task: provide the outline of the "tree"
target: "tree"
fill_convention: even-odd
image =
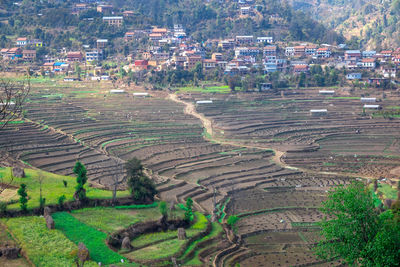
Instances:
[[[399,223],[395,222],[392,210],[381,213],[375,208],[371,192],[360,182],[355,182],[347,187],[341,186],[328,193],[328,198],[323,204],[321,210],[326,215],[320,224],[322,239],[315,249],[318,256],[324,259],[329,259],[335,257],[340,257],[350,265],[371,266],[399,266],[400,262],[400,257],[399,253],[400,247],[400,228]]]
[[[184,215],[184,219],[189,222],[192,220],[193,213],[192,208],[193,204],[193,200],[189,197],[186,201],[186,210]]]
[[[25,82],[20,83],[5,79],[0,79],[0,130],[10,121],[20,116],[27,96],[30,90],[30,84],[29,79]]]
[[[77,178],[77,183],[76,190],[74,196],[75,199],[81,201],[85,201],[86,199],[86,191],[84,188],[84,186],[87,181],[87,171],[85,167],[81,162],[77,161],[74,167],[73,172],[76,174]]]
[[[20,187],[17,192],[20,197],[19,199],[21,210],[24,212],[28,211],[27,210],[28,194],[27,196],[26,186],[25,184],[21,184]]]
[[[154,182],[143,173],[143,167],[139,159],[133,158],[126,163],[125,167],[127,171],[128,179],[127,183],[130,192],[134,200],[140,202],[154,201],[154,197],[157,193],[157,191]]]

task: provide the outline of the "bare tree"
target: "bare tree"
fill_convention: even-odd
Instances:
[[[0,129],[2,129],[7,123],[16,118],[20,116],[23,109],[23,106],[31,88],[29,79],[23,82],[17,82],[7,79],[0,79],[0,123],[1,121]]]
[[[108,161],[101,167],[104,168],[107,172],[107,176],[111,179],[111,183],[110,185],[112,189],[112,201],[113,205],[115,205],[117,196],[118,187],[125,182],[125,179],[126,175],[124,171],[123,165],[124,165],[123,161],[119,160],[115,158],[111,158],[111,165]]]

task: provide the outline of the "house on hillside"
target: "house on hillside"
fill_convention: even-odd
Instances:
[[[21,47],[28,45],[29,41],[27,37],[21,37],[17,38],[16,42],[16,46]]]
[[[307,73],[309,70],[309,66],[307,65],[295,65],[293,68],[294,73]]]
[[[257,37],[256,41],[257,43],[272,44],[273,42],[273,37]]]
[[[383,76],[383,77],[388,78],[396,78],[396,73],[397,71],[396,66],[381,66],[380,69],[380,71]]]
[[[79,51],[71,51],[73,52],[68,52],[67,55],[67,61],[70,62],[81,62],[83,58],[83,54]]]
[[[350,73],[346,75],[346,79],[349,80],[360,80],[362,78],[362,74],[360,73]]]
[[[324,48],[318,48],[316,52],[317,57],[320,58],[330,58],[332,53],[331,54],[331,49],[327,47],[322,47]]]
[[[104,22],[111,26],[121,27],[123,22],[123,17],[121,16],[113,16],[111,17],[103,17],[103,22]]]
[[[254,36],[250,35],[248,36],[236,36],[236,43],[239,45],[250,45],[252,44],[254,40]]]
[[[27,61],[34,61],[36,58],[36,50],[24,50],[22,51],[23,57],[23,59]]]
[[[365,58],[361,60],[362,61],[358,63],[359,67],[364,69],[368,69],[370,70],[375,69],[376,65],[375,59],[373,58]]]

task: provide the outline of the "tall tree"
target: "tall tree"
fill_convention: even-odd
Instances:
[[[140,160],[136,158],[133,158],[126,163],[125,168],[126,168],[128,177],[127,176],[128,181],[127,182],[129,190],[134,200],[140,202],[145,202],[154,201],[154,197],[157,193],[157,191],[154,182],[144,174],[142,165]]]
[[[77,183],[76,190],[74,196],[75,199],[81,201],[87,200],[86,199],[86,191],[84,187],[84,186],[87,181],[87,171],[85,167],[81,162],[77,161],[74,167],[73,172],[76,174],[77,178]]]
[[[397,231],[400,227],[393,218],[393,214],[391,210],[381,213],[375,208],[372,196],[370,191],[362,182],[355,182],[347,187],[341,186],[328,193],[328,199],[323,203],[321,211],[327,215],[320,224],[321,228],[321,234],[323,238],[316,247],[316,252],[319,257],[326,259],[337,257],[341,258],[350,265],[371,266],[399,266],[400,262],[400,241],[400,231]]]

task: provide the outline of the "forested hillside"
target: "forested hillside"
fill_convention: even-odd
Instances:
[[[360,45],[365,48],[370,49],[376,49],[378,50],[400,46],[400,23],[399,19],[400,11],[400,0],[389,1],[381,0],[369,0],[371,1],[359,0],[295,0],[291,2],[294,8],[308,12],[314,18],[325,24],[329,28],[333,29],[342,34],[348,39],[354,48]]]
[[[239,3],[231,1],[220,3],[220,1],[211,1],[207,3],[201,0],[113,0],[106,3],[114,5],[113,15],[120,15],[124,11],[133,11],[132,15],[125,18],[123,27],[116,28],[103,23],[102,18],[104,14],[97,12],[95,3],[90,9],[75,15],[71,11],[76,2],[70,1],[39,1],[25,0],[21,2],[2,0],[0,14],[0,46],[7,46],[10,42],[10,38],[17,36],[29,36],[43,40],[48,48],[57,47],[77,48],[82,44],[94,44],[96,38],[107,38],[111,40],[123,36],[127,30],[147,29],[152,26],[171,27],[175,24],[182,24],[186,29],[189,35],[196,40],[201,41],[212,38],[219,38],[232,37],[239,34],[272,35],[278,40],[304,40],[317,42],[332,43],[342,42],[343,38],[334,32],[326,29],[326,27],[300,12],[294,10],[288,3],[271,0],[261,0],[253,2],[254,12],[251,16],[241,16],[239,12],[240,8]]]

